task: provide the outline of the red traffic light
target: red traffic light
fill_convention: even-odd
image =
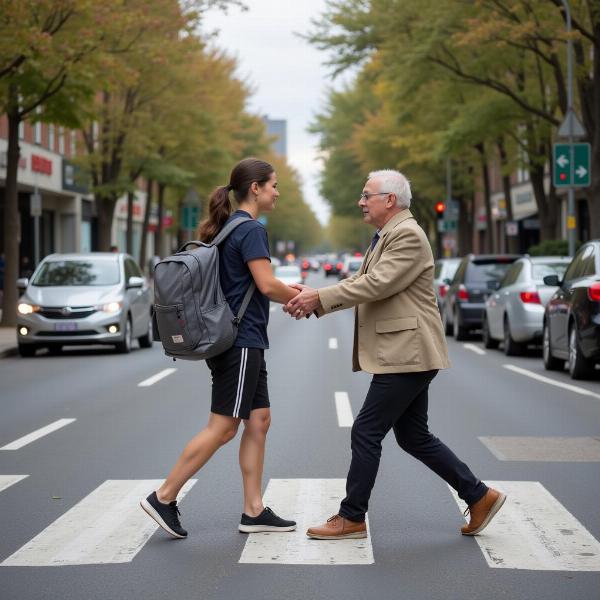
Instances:
[[[440,214],[444,212],[445,210],[445,206],[444,202],[440,202],[442,201],[436,203],[435,208],[436,213]]]

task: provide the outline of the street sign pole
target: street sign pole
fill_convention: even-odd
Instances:
[[[569,121],[569,128],[568,137],[570,150],[569,151],[570,163],[569,167],[570,173],[570,184],[568,189],[567,224],[567,230],[568,248],[569,256],[574,256],[575,248],[575,234],[576,230],[575,213],[574,186],[575,177],[574,166],[574,143],[573,120],[572,117]],[[573,53],[571,33],[571,14],[568,0],[562,0],[566,15],[567,37],[567,52],[568,56],[567,65],[567,75],[568,79],[567,92],[568,103],[567,114],[570,114],[573,110]]]

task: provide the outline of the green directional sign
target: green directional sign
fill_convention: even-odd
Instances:
[[[196,228],[200,215],[200,206],[184,206],[181,215],[181,228],[185,230],[192,230]]]
[[[586,143],[576,143],[572,144],[574,161],[572,171],[571,168],[571,145],[567,143],[558,143],[553,145],[553,182],[555,187],[589,187],[591,180],[590,155],[591,157],[590,144]],[[573,173],[573,181],[571,181],[571,173]]]

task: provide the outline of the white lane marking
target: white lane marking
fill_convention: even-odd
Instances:
[[[504,364],[503,367],[514,372],[524,375],[539,381],[545,383],[583,395],[589,396],[600,399],[600,395],[584,388],[574,385],[558,381],[551,378],[540,375],[536,373],[511,364]]]
[[[481,549],[489,566],[493,568],[539,570],[574,571],[600,571],[600,544],[571,513],[538,482],[520,481],[491,481],[486,484],[507,494],[507,499],[504,505],[487,528],[475,538]],[[464,510],[466,506],[458,497],[455,491],[450,489],[460,509]]]
[[[139,383],[138,382],[138,387],[148,387],[156,383],[166,377],[177,371],[177,368],[168,368],[163,370],[151,377]]]
[[[338,423],[339,427],[352,427],[354,420],[351,406],[347,392],[335,392],[335,400]]]
[[[472,351],[479,355],[485,355],[486,351],[473,344],[472,344],[466,343],[468,344],[463,344],[463,347],[468,350]]]
[[[22,437],[0,448],[0,450],[17,450],[71,423],[77,420],[73,418],[64,418],[56,421],[25,436]]]
[[[1,492],[22,480],[28,477],[30,475],[0,475],[0,492]]]
[[[162,480],[107,480],[15,553],[8,557],[0,566],[51,566],[120,563],[131,562],[159,526],[140,508],[139,500],[161,485]],[[193,486],[196,480],[190,480],[182,490],[182,497]]]
[[[309,539],[305,534],[308,527],[322,524],[332,515],[338,513],[340,500],[345,496],[345,479],[270,479],[263,501],[284,518],[291,518],[297,521],[297,529],[293,532],[269,533],[255,533],[249,535],[239,561],[241,563],[324,565],[365,564],[373,564],[374,560],[368,518],[367,523],[368,537],[363,539],[333,540],[329,541]]]
[[[338,349],[338,343],[337,338],[329,338],[329,349]]]

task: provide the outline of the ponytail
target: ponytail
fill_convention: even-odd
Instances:
[[[209,213],[208,218],[199,225],[198,232],[198,238],[202,241],[208,243],[212,241],[222,228],[232,212],[232,206],[229,197],[230,186],[220,186],[214,190],[209,201]]]

